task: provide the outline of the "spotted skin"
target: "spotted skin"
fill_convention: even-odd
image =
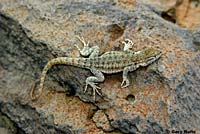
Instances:
[[[95,100],[96,94],[96,93],[100,95],[101,97],[101,93],[99,92],[100,86],[99,88],[96,84],[104,81],[104,77],[103,73],[110,74],[116,73],[119,72],[123,72],[123,80],[121,84],[122,89],[123,88],[128,87],[130,83],[128,77],[128,72],[136,70],[137,68],[146,66],[152,63],[158,59],[159,59],[162,54],[162,51],[158,49],[152,48],[146,48],[135,52],[129,49],[132,47],[133,43],[130,39],[126,39],[122,42],[124,45],[124,51],[109,51],[99,56],[99,47],[97,46],[89,47],[89,41],[87,44],[82,36],[77,38],[82,42],[84,46],[82,50],[76,45],[77,48],[80,52],[81,56],[87,57],[89,58],[77,57],[79,58],[59,57],[51,60],[47,63],[42,72],[41,78],[40,79],[40,83],[38,91],[39,93],[35,96],[33,95],[34,90],[34,86],[31,91],[31,96],[32,100],[36,99],[37,98],[41,95],[45,80],[46,75],[48,71],[52,66],[60,64],[64,64],[88,69],[95,75],[91,76],[86,79],[86,85],[84,91],[85,92],[87,91],[88,85],[92,87],[94,100]]]

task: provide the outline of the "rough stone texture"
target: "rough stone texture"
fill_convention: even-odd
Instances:
[[[188,0],[184,0],[177,5],[177,1],[145,0],[114,0],[108,1],[88,0],[90,1],[78,0],[59,1],[53,0],[46,1],[38,0],[31,1],[19,0],[1,0],[0,3],[0,132],[9,133],[64,133],[68,134],[73,133],[100,134],[105,133],[113,134],[120,133],[167,133],[173,130],[185,130],[199,132],[200,128],[200,100],[199,96],[200,92],[200,70],[199,37],[198,23],[193,26],[184,26],[179,23],[183,21],[186,25],[186,18],[178,15],[180,9],[187,10],[183,6],[180,8],[175,8],[187,4]],[[76,57],[80,55],[74,45],[81,43],[74,37],[77,35],[82,35],[89,41],[91,45],[98,44],[101,49],[101,53],[111,50],[122,50],[123,46],[120,42],[126,38],[129,38],[134,41],[135,45],[133,49],[141,49],[145,47],[155,47],[163,50],[163,56],[155,63],[147,67],[138,69],[138,70],[129,74],[131,82],[130,86],[125,89],[120,88],[122,78],[121,73],[112,75],[106,75],[105,83],[101,83],[103,97],[98,97],[96,102],[93,101],[92,92],[83,93],[83,89],[85,84],[85,79],[92,74],[87,70],[79,68],[61,65],[53,67],[49,72],[45,82],[44,91],[41,97],[35,102],[31,101],[29,95],[33,83],[39,79],[42,69],[49,60],[55,57],[62,56]],[[195,10],[189,6],[188,13],[193,11],[198,12],[199,7],[197,3]],[[170,9],[176,9],[175,17],[170,10]],[[189,4],[200,2],[192,0]],[[181,28],[180,25],[189,29],[189,30]],[[194,29],[193,32],[188,31]]]
[[[186,28],[190,30],[194,30],[199,27],[200,27],[200,1],[198,0],[141,0],[140,2],[150,5],[161,12],[161,16],[167,20],[168,20],[179,25],[180,26]]]
[[[193,43],[197,46],[195,47],[200,47],[200,28],[196,30],[193,32]],[[197,49],[198,51],[198,48]]]
[[[98,128],[102,128],[104,131],[108,131],[109,132],[113,130],[114,129],[110,126],[109,121],[106,115],[103,110],[98,110],[94,115],[92,119],[95,123]]]

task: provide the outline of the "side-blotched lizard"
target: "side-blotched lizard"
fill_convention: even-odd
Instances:
[[[134,51],[130,50],[130,48],[133,44],[132,40],[126,39],[122,42],[124,45],[124,51],[110,51],[106,52],[100,56],[99,55],[99,47],[97,46],[89,47],[89,41],[87,44],[82,36],[82,38],[78,37],[78,39],[82,42],[84,46],[82,50],[76,45],[80,53],[83,57],[72,58],[66,57],[59,57],[51,60],[47,63],[42,72],[42,73],[39,86],[39,94],[35,96],[33,96],[33,94],[35,86],[32,88],[31,93],[31,97],[33,100],[37,98],[41,95],[47,72],[52,66],[59,64],[63,64],[89,69],[94,75],[95,76],[91,76],[86,79],[86,85],[84,91],[85,93],[89,84],[92,87],[94,100],[95,100],[95,95],[96,93],[100,95],[101,97],[101,93],[97,90],[101,89],[96,84],[100,82],[103,82],[105,78],[104,77],[103,73],[110,74],[119,72],[123,72],[123,80],[121,84],[122,89],[123,88],[129,86],[129,81],[127,76],[128,72],[136,70],[137,68],[146,66],[152,63],[158,59],[162,55],[162,51],[158,49],[152,48],[146,48],[139,51]],[[89,58],[84,58],[84,57],[88,57]]]

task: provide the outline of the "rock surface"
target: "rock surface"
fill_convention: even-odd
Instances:
[[[185,130],[198,133],[200,129],[200,78],[199,27],[200,21],[198,14],[194,25],[185,25],[190,23],[186,17],[179,15],[180,10],[189,10],[185,13],[200,12],[199,0],[194,1],[184,0],[180,3],[176,1],[161,2],[162,0],[140,0],[105,1],[91,0],[87,1],[81,0],[70,0],[66,1],[50,0],[46,1],[38,0],[32,1],[16,0],[15,2],[11,0],[1,0],[0,3],[0,132],[9,134],[16,133],[26,133],[30,134],[39,133],[63,133],[67,134],[82,133],[100,134],[105,133],[113,134],[122,133],[166,133],[174,131],[183,131]],[[78,57],[79,53],[74,44],[82,45],[77,39],[76,35],[84,36],[90,43],[90,45],[99,45],[101,49],[101,53],[112,50],[123,50],[123,45],[119,42],[129,37],[135,43],[134,50],[138,50],[147,47],[153,47],[162,49],[163,53],[162,57],[156,62],[147,67],[138,69],[137,71],[129,73],[131,85],[123,90],[120,86],[122,79],[121,73],[106,76],[105,82],[100,84],[101,90],[103,97],[98,97],[96,102],[93,101],[92,93],[89,89],[86,93],[82,92],[85,85],[85,79],[92,74],[88,70],[74,67],[61,65],[53,67],[48,73],[42,95],[37,101],[31,101],[29,94],[33,83],[39,79],[42,70],[45,65],[50,59],[61,56],[74,57]],[[176,9],[174,14],[169,10]],[[187,9],[182,8],[188,4]],[[195,2],[196,6],[191,8]]]

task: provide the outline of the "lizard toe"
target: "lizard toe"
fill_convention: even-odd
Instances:
[[[121,88],[124,88],[129,86],[129,80],[123,80],[121,84]]]

